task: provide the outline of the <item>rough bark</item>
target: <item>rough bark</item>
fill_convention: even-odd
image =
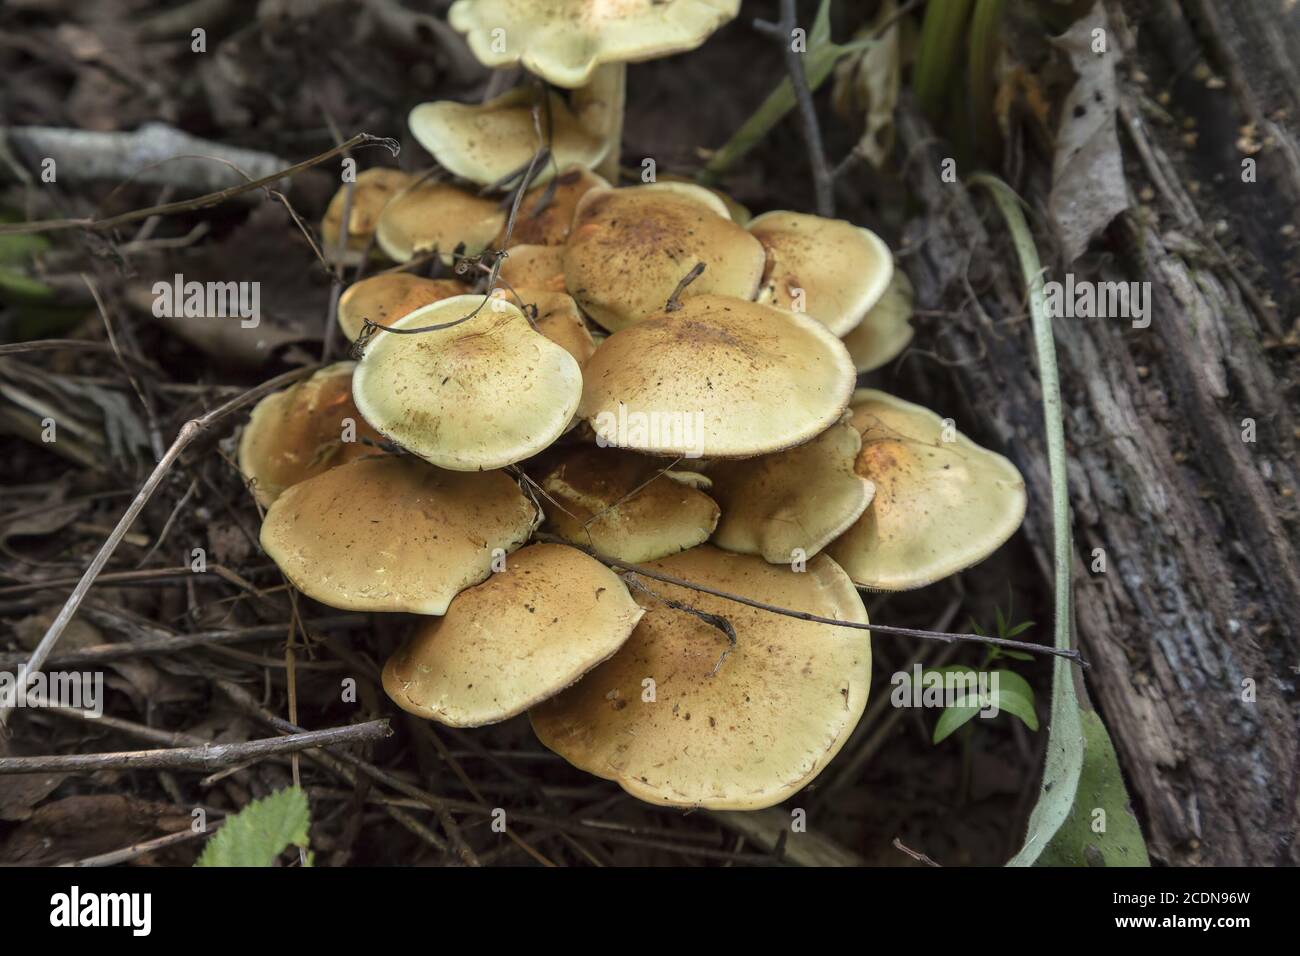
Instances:
[[[1295,376],[1294,352],[1270,344],[1296,316],[1295,260],[1276,230],[1300,209],[1300,169],[1293,125],[1300,116],[1300,24],[1277,25],[1273,5],[1210,0],[1156,0],[1127,14],[1145,35],[1126,55],[1146,72],[1174,78],[1200,58],[1227,81],[1227,90],[1194,103],[1199,125],[1221,155],[1194,154],[1178,128],[1152,131],[1145,117],[1152,103],[1127,70],[1121,73],[1121,144],[1134,201],[1096,244],[1108,274],[1090,257],[1071,265],[1053,263],[1050,278],[1115,278],[1152,283],[1152,324],[1144,331],[1118,319],[1057,319],[1055,329],[1065,395],[1076,559],[1076,628],[1080,646],[1092,665],[1087,688],[1111,730],[1155,858],[1173,864],[1276,864],[1300,862],[1300,762],[1295,669],[1300,663],[1300,564],[1297,559]],[[1044,570],[1050,568],[1050,494],[1035,365],[1018,268],[1002,227],[983,200],[939,178],[944,147],[907,103],[898,118],[901,143],[923,209],[909,227],[901,259],[918,287],[918,308],[949,313],[939,348],[956,359],[950,370],[971,411],[1025,473],[1031,504],[1025,527]],[[1258,183],[1241,185],[1236,131],[1248,122],[1273,142],[1258,153]],[[1045,183],[1030,172],[1013,183],[1045,223]],[[1256,442],[1243,442],[1243,419],[1256,421]],[[1050,236],[1039,235],[1045,262],[1054,263]],[[1095,548],[1105,551],[1106,571],[1093,573]],[[1255,700],[1242,700],[1246,681],[1253,681]]]

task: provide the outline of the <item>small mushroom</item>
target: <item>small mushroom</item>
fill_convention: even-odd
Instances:
[[[872,371],[885,365],[901,353],[912,339],[913,331],[910,321],[913,311],[913,287],[906,274],[899,269],[895,269],[892,279],[883,296],[870,310],[860,324],[842,337],[859,373]]]
[[[507,553],[525,544],[541,519],[536,508],[507,474],[498,470],[479,474],[445,471],[410,457],[383,456],[357,460],[292,486],[278,498],[267,513],[260,532],[261,545],[295,587],[325,605],[348,610],[443,614],[456,593],[489,577],[495,553]]]
[[[1004,543],[1020,526],[1027,506],[1024,480],[1013,464],[1001,455],[976,445],[932,411],[873,389],[857,390],[851,405],[853,426],[861,433],[862,444],[855,471],[876,485],[874,500],[860,518],[826,549],[859,586],[891,591],[918,588],[978,563]]]
[[[589,670],[612,656],[626,641],[645,612],[632,598],[620,578],[599,562],[568,546],[536,543],[516,551],[486,582],[462,591],[451,602],[444,617],[421,621],[411,639],[385,663],[382,680],[387,695],[407,712],[452,726],[473,727],[504,721],[570,686]]]
[[[537,331],[569,352],[581,366],[596,350],[596,345],[573,299],[566,293],[539,289],[517,288],[512,291],[523,304],[537,310],[534,319]]]
[[[411,112],[407,123],[418,142],[452,174],[480,185],[493,185],[528,166],[539,145],[533,115],[534,95],[528,88],[517,88],[485,103],[470,105],[444,100],[419,104]],[[543,125],[553,160],[537,165],[532,183],[543,184],[558,170],[575,164],[589,168],[603,157],[607,144],[579,123],[561,95],[551,91],[548,102],[549,126]]]
[[[705,269],[680,294],[681,302],[706,293],[752,299],[756,296],[766,260],[761,243],[732,221],[720,199],[699,186],[668,182],[618,189],[594,189],[585,194],[576,208],[572,231],[564,248],[563,261],[567,287],[587,315],[613,333],[662,311],[685,277],[701,264]]]
[[[719,508],[712,498],[691,485],[677,481],[664,468],[672,460],[656,460],[618,449],[583,446],[570,449],[541,482],[546,493],[542,504],[549,528],[565,539],[615,559],[637,563],[661,558],[706,542],[718,522]]]
[[[563,268],[563,247],[525,244],[511,246],[502,261],[499,275],[503,283],[511,287],[566,292],[566,285]]]
[[[344,335],[352,342],[359,337],[366,319],[387,325],[416,309],[443,299],[469,293],[470,289],[465,283],[452,279],[428,279],[404,272],[390,272],[372,276],[351,285],[341,294],[338,305],[338,321]]]
[[[345,249],[355,252],[362,252],[368,247],[383,209],[390,199],[412,183],[413,175],[396,169],[378,167],[365,170],[357,174],[355,182],[350,186],[351,197]],[[345,184],[333,196],[322,221],[321,232],[325,254],[332,255],[338,250],[344,210],[348,205],[349,186]]]
[[[868,632],[801,620],[644,577],[637,578],[651,593],[634,588],[633,595],[648,610],[623,648],[573,687],[529,711],[533,727],[542,743],[582,770],[613,781],[640,800],[663,805],[741,810],[759,809],[779,803],[811,782],[839,751],[859,721],[869,695],[871,654]],[[733,554],[704,545],[646,566],[651,570],[776,606],[849,622],[868,623],[862,600],[845,573],[824,554],[813,558],[801,574],[751,556]],[[717,626],[664,600],[724,618],[735,631],[735,647]]]
[[[711,493],[722,508],[723,517],[714,536],[714,543],[729,551],[760,555],[769,562],[790,565],[797,557],[810,558],[854,524],[869,505],[875,490],[871,481],[856,474],[853,468],[862,445],[860,435],[847,416],[811,441],[788,450],[743,461],[719,461],[710,469]]]
[[[820,323],[808,317],[766,305],[720,295],[699,295],[683,300],[680,309],[644,319],[603,340],[584,368],[584,390],[578,415],[592,424],[601,443],[654,454],[694,457],[746,458],[781,450],[807,442],[837,421],[851,398],[856,376],[845,346]]]
[[[423,181],[409,187],[393,197],[383,209],[376,230],[376,242],[387,257],[398,262],[406,262],[420,253],[437,249],[445,263],[451,262],[453,252],[462,245],[469,256],[486,249],[505,221],[505,214],[495,202],[441,182]]]
[[[507,245],[504,226],[492,244],[494,248],[513,248],[522,245],[562,246],[569,235],[576,206],[583,195],[595,188],[609,188],[609,184],[600,176],[581,166],[571,166],[548,183],[533,188],[524,196]]]
[[[401,446],[440,467],[461,471],[486,470],[517,462],[546,448],[566,430],[579,402],[583,378],[577,361],[567,350],[534,330],[520,309],[504,297],[469,295],[445,299],[410,313],[392,324],[397,331],[456,323],[440,330],[406,333],[382,330],[369,345],[354,374],[353,393],[358,407],[375,428]]]
[[[237,457],[239,468],[262,507],[269,507],[285,489],[336,466],[379,452],[374,446],[366,444],[365,439],[378,441],[383,437],[367,423],[353,402],[351,388],[355,362],[339,362],[322,369],[306,380],[263,398],[254,408],[240,438]]]
[[[884,294],[893,273],[893,258],[887,246],[874,233],[845,221],[794,212],[776,211],[757,216],[748,225],[748,230],[762,245],[766,254],[766,264],[758,301],[806,313],[826,325],[834,334],[843,336],[856,327]]]

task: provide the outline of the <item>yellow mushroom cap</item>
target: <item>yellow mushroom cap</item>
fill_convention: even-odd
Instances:
[[[457,0],[448,11],[448,20],[454,29],[466,34],[468,44],[480,62],[492,68],[520,63],[529,71],[560,87],[575,88],[588,82],[597,66],[608,63],[643,61],[694,49],[739,12],[740,0],[580,0]]]
[[[487,102],[473,105],[444,100],[423,103],[413,108],[407,121],[416,140],[452,174],[480,185],[493,184],[526,166],[539,148],[538,134],[533,115],[534,95],[528,88],[517,88]],[[543,117],[542,132],[550,134],[551,160],[537,164],[532,183],[545,183],[556,171],[575,164],[588,167],[600,162],[608,146],[601,137],[586,129],[575,117],[562,96],[552,91],[549,95],[550,129]]]
[[[538,332],[566,349],[581,366],[594,353],[596,345],[573,299],[566,293],[537,289],[516,289],[512,291],[519,301],[536,309],[534,320]]]
[[[615,559],[638,563],[663,557],[705,543],[718,521],[719,507],[707,494],[662,472],[669,463],[617,449],[580,446],[570,450],[541,482],[546,494],[542,505],[550,528],[565,539]]]
[[[737,225],[746,226],[753,218],[750,210],[727,193],[713,187],[706,186],[707,191],[720,200],[728,215]],[[660,173],[657,180],[661,183],[679,183],[696,186],[693,180],[684,176],[667,173]]]
[[[614,654],[626,641],[644,613],[615,573],[578,550],[558,544],[534,544],[517,551],[485,582],[462,592],[451,601],[445,616],[420,622],[412,638],[387,661],[382,674],[384,690],[395,703],[412,714],[453,726],[472,727],[504,721],[570,686],[588,671]]]
[[[351,187],[352,196],[348,222],[346,248],[356,251],[364,250],[375,230],[383,208],[392,197],[410,185],[413,179],[411,174],[395,169],[379,167],[360,171]],[[327,255],[338,248],[344,210],[348,203],[349,185],[345,184],[333,196],[324,216],[321,230],[324,248]]]
[[[672,608],[635,589],[634,596],[648,611],[622,649],[572,688],[533,709],[529,716],[540,741],[579,768],[616,782],[634,796],[651,803],[719,809],[760,809],[780,802],[812,781],[843,746],[864,711],[870,684],[869,632],[791,618],[647,578],[640,579],[654,594],[727,619],[736,632],[736,647],[718,664],[729,643],[724,633],[692,614]],[[853,584],[835,562],[819,554],[800,572],[704,545],[646,566],[681,579],[773,605],[843,621],[867,623],[867,613]],[[653,700],[646,700],[646,679],[652,681]]]
[[[352,400],[353,362],[339,362],[322,369],[306,380],[264,398],[254,407],[239,443],[238,462],[241,473],[248,480],[259,503],[268,507],[285,489],[336,466],[380,452],[363,439],[382,440],[382,436],[366,422]]]
[[[768,562],[790,565],[797,557],[810,558],[845,531],[862,515],[874,495],[873,483],[855,474],[854,467],[862,443],[859,434],[849,421],[841,420],[811,441],[788,450],[743,461],[719,461],[709,470],[713,495],[722,508],[723,517],[714,536],[714,543],[725,549],[748,554],[760,554]]]
[[[526,244],[511,246],[502,262],[499,274],[502,282],[517,289],[521,288],[565,292],[566,286],[563,268],[563,247]]]
[[[858,521],[826,549],[858,585],[883,590],[905,590],[929,584],[983,560],[1010,537],[1020,525],[1027,505],[1023,478],[1011,462],[963,436],[932,411],[875,390],[862,389],[855,393],[851,407],[853,424],[863,439],[855,470],[876,485],[874,500]]]
[[[682,309],[638,322],[604,340],[584,367],[584,390],[579,415],[591,423],[602,443],[655,454],[695,457],[751,457],[795,446],[815,437],[839,419],[851,396],[856,376],[843,344],[815,320],[777,308],[724,296],[703,295],[683,300]]]
[[[567,428],[580,400],[583,379],[577,361],[562,347],[534,330],[518,307],[503,298],[472,295],[449,298],[414,311],[392,324],[397,329],[413,329],[454,322],[473,313],[473,317],[449,328],[412,334],[379,331],[354,372],[353,392],[358,407],[375,428],[401,446],[440,467],[462,471],[493,469],[527,458],[550,445]]]
[[[351,285],[340,296],[338,307],[338,322],[345,336],[352,342],[360,335],[366,319],[386,325],[416,309],[452,296],[467,294],[471,290],[464,282],[452,279],[429,279],[402,272],[376,274]]]
[[[609,188],[609,183],[600,176],[581,166],[571,166],[549,182],[529,190],[521,203],[507,247],[504,226],[492,245],[496,248],[512,248],[521,245],[561,246],[570,233],[575,209],[581,197],[593,188]]]
[[[844,335],[858,325],[886,290],[893,272],[893,257],[885,243],[872,232],[842,220],[834,220],[797,212],[775,211],[758,216],[749,222],[748,231],[762,243],[766,253],[766,266],[757,300],[788,309],[803,311],[824,324],[836,335]]]
[[[454,250],[463,243],[467,255],[477,254],[488,246],[505,221],[505,215],[496,202],[478,196],[444,183],[425,181],[413,185],[392,198],[382,211],[376,231],[376,242],[387,257],[399,262],[408,261],[417,254],[437,249],[444,262],[451,262]]]
[[[905,273],[896,269],[889,285],[881,299],[874,305],[860,324],[842,337],[858,371],[864,373],[880,368],[900,354],[912,339],[913,330],[909,320],[913,313],[914,288]]]
[[[709,293],[753,300],[757,292],[766,259],[760,242],[731,220],[721,200],[699,186],[668,182],[617,189],[592,189],[580,200],[563,257],[567,288],[590,318],[613,333],[662,311],[683,278],[700,262],[705,270],[682,292],[681,301]]]
[[[505,472],[464,473],[444,471],[410,457],[384,456],[361,459],[292,486],[271,505],[261,528],[261,545],[290,581],[305,594],[332,607],[360,611],[400,611],[435,615],[444,613],[456,593],[489,577],[495,551],[510,552],[525,543],[541,519],[535,507]]]

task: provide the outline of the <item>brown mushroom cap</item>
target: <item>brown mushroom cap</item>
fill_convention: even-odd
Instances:
[[[709,470],[713,495],[724,511],[713,542],[726,550],[762,555],[769,563],[792,564],[798,551],[805,558],[813,556],[847,529],[863,514],[874,494],[874,485],[853,470],[862,443],[857,430],[848,420],[841,420],[811,441],[788,450],[743,461],[719,461]]]
[[[347,233],[346,248],[355,251],[364,251],[374,233],[382,210],[391,198],[412,183],[414,177],[410,174],[396,169],[377,167],[359,172],[351,186],[352,194]],[[327,255],[336,250],[339,244],[344,209],[348,204],[349,185],[345,184],[332,197],[322,222],[321,231],[324,249]]]
[[[705,542],[718,522],[719,507],[708,495],[661,472],[671,461],[660,461],[616,449],[579,446],[569,450],[541,482],[546,495],[542,506],[550,528],[564,539],[612,558],[637,563],[661,558]]]
[[[895,358],[907,347],[913,336],[910,320],[913,313],[913,286],[905,273],[896,269],[889,285],[881,299],[873,306],[859,325],[842,337],[859,373],[864,373],[880,368]]]
[[[464,473],[444,471],[410,457],[384,456],[359,459],[292,486],[273,503],[261,527],[261,545],[290,581],[305,594],[331,607],[361,611],[403,611],[424,614],[443,614],[456,593],[489,577],[495,550],[510,552],[525,543],[541,519],[535,507],[505,472]]]
[[[578,203],[571,232],[562,254],[567,287],[587,315],[612,333],[662,311],[684,277],[700,262],[706,269],[682,292],[681,301],[707,293],[754,299],[766,261],[760,242],[730,220],[720,200],[704,189],[686,184],[668,182],[617,189],[592,189]]]
[[[640,579],[654,594],[727,619],[736,633],[736,647],[719,663],[729,644],[724,633],[699,618],[634,589],[634,597],[648,610],[624,648],[570,689],[531,710],[530,719],[541,742],[581,769],[614,781],[637,798],[656,804],[719,809],[757,809],[777,804],[812,781],[842,747],[864,711],[870,684],[870,641],[866,631],[798,620],[644,577]],[[857,591],[842,570],[823,554],[812,559],[801,574],[750,556],[732,554],[704,545],[648,565],[651,570],[779,607],[865,624],[868,616]],[[653,701],[647,701],[647,686],[653,686]]]
[[[1026,506],[1025,483],[1016,468],[1005,457],[979,446],[953,429],[950,441],[944,441],[944,420],[930,410],[875,390],[861,389],[853,396],[851,421],[863,439],[855,471],[876,485],[875,498],[860,519],[826,549],[858,585],[883,590],[906,590],[929,584],[983,560],[1010,537],[1022,522]]]
[[[594,353],[596,345],[573,299],[566,293],[540,289],[516,288],[513,292],[523,304],[537,309],[534,320],[538,332],[566,349],[581,366]]]
[[[603,443],[654,454],[696,457],[753,457],[807,442],[839,419],[851,396],[856,376],[843,344],[812,318],[761,304],[718,295],[701,295],[683,300],[681,309],[638,322],[604,340],[584,367],[584,392],[578,414],[592,424]]]
[[[398,262],[408,261],[419,253],[438,250],[444,262],[451,263],[453,251],[463,243],[468,256],[486,249],[505,221],[505,215],[497,203],[444,183],[425,181],[413,185],[392,198],[381,212],[375,235],[377,243],[386,256]]]
[[[531,189],[523,199],[507,246],[504,226],[494,241],[493,248],[513,248],[520,245],[562,246],[569,234],[576,206],[583,195],[595,188],[609,188],[609,183],[597,174],[581,166],[571,166],[549,182]]]
[[[360,335],[366,319],[386,325],[416,309],[452,296],[467,294],[471,290],[465,283],[452,279],[429,279],[403,272],[390,272],[372,276],[351,285],[341,294],[338,305],[338,320],[343,333],[352,342]]]
[[[238,465],[260,504],[268,508],[285,489],[336,466],[379,452],[363,440],[380,441],[383,437],[367,423],[353,402],[351,390],[354,362],[339,362],[322,369],[306,380],[263,398],[254,408],[239,442]]]
[[[758,300],[787,309],[801,308],[837,335],[844,335],[857,326],[885,292],[893,272],[893,258],[887,246],[874,233],[847,222],[794,212],[774,211],[753,218],[747,230],[764,245],[767,261]]]
[[[568,546],[536,543],[513,553],[504,567],[483,583],[463,591],[452,600],[445,616],[420,622],[412,638],[386,662],[382,685],[390,698],[409,713],[453,726],[474,727],[503,721],[558,693],[619,650],[644,614],[617,575],[595,560]]]
[[[482,104],[469,105],[446,100],[423,103],[411,110],[408,122],[413,135],[440,164],[456,176],[481,185],[495,184],[529,164],[539,145],[534,118],[534,94],[529,88],[519,87]],[[534,173],[533,184],[545,183],[557,170],[574,165],[589,167],[601,161],[608,144],[578,121],[561,95],[549,93],[549,129],[543,125],[554,162],[538,163]]]
[[[375,428],[401,446],[444,469],[469,470],[496,468],[530,457],[550,445],[569,425],[581,396],[582,376],[578,363],[567,350],[534,330],[519,308],[505,298],[471,295],[448,298],[417,310],[396,321],[392,327],[405,330],[457,322],[447,329],[409,334],[381,330],[369,345],[354,374],[353,391],[357,406]]]
[[[697,48],[714,31],[735,17],[741,0],[622,0],[616,3],[591,0],[459,0],[448,11],[448,20],[454,29],[466,34],[470,48],[483,65],[498,67],[521,63],[529,71],[560,87],[573,88],[586,84],[600,64],[648,60]]]
[[[511,246],[502,262],[499,274],[502,282],[511,287],[562,292],[567,292],[563,268],[563,247],[523,244]]]

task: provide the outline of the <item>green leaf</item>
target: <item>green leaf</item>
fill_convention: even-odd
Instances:
[[[304,791],[296,787],[289,787],[250,804],[233,816],[228,818],[206,845],[196,865],[202,867],[270,867],[287,846],[307,847],[310,817],[308,802]]]
[[[1012,639],[1035,625],[1033,621],[1025,621],[1016,625],[1009,630],[1005,636]]]
[[[1031,661],[1035,658],[1031,654],[1024,652],[1005,649],[999,649],[999,654],[1019,661]]]
[[[1104,725],[1095,711],[1083,711],[1082,718],[1085,742],[1085,754],[1077,793],[1070,814],[1035,863],[1039,866],[1151,866],[1139,824],[1129,807],[1129,799],[1112,742]],[[1104,832],[1094,832],[1094,826],[1104,820]]]
[[[941,713],[934,730],[931,743],[937,745],[976,716],[981,708],[977,706],[962,706],[956,704],[947,708]],[[961,700],[966,700],[965,696]]]

